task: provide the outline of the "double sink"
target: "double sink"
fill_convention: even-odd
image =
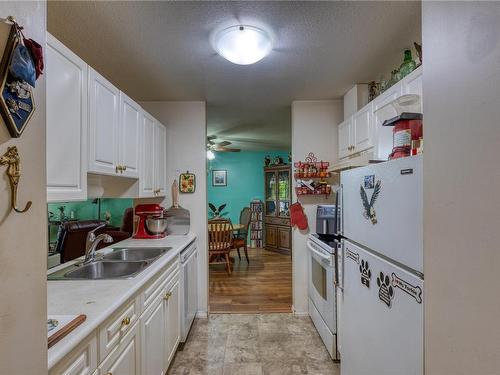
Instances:
[[[84,264],[80,263],[74,264],[48,275],[48,280],[78,280],[117,279],[125,279],[132,278],[137,275],[168,251],[172,249],[171,247],[165,247],[161,248],[116,248],[111,252],[106,254],[100,259]]]

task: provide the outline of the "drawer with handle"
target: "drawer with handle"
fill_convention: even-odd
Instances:
[[[141,312],[144,312],[151,303],[155,300],[157,295],[161,293],[161,289],[162,289],[166,280],[171,278],[175,273],[179,272],[179,261],[177,257],[176,257],[165,266],[164,270],[160,272],[158,277],[154,278],[145,288],[140,297]]]
[[[98,330],[99,344],[99,358],[101,362],[121,340],[139,318],[140,312],[140,297],[134,297],[133,299],[128,301],[123,308],[119,309],[119,312],[115,314],[102,324]]]

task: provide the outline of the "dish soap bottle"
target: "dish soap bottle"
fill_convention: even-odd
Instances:
[[[411,49],[410,51],[409,49],[404,51],[404,60],[399,69],[400,74],[401,78],[403,78],[412,72],[416,68],[416,64],[413,59],[412,56]]]

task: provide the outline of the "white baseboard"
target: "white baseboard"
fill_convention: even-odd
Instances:
[[[309,316],[309,312],[307,310],[305,311],[297,311],[294,306],[292,306],[292,310],[294,315],[297,316]]]
[[[198,311],[196,314],[196,318],[203,319],[207,319],[208,317],[208,313],[205,311]]]

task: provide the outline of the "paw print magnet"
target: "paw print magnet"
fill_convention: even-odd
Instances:
[[[379,288],[379,299],[383,302],[390,308],[392,303],[392,300],[394,296],[394,290],[392,286],[391,287],[391,282],[389,276],[383,274],[385,273],[381,272],[377,278],[377,284]]]

